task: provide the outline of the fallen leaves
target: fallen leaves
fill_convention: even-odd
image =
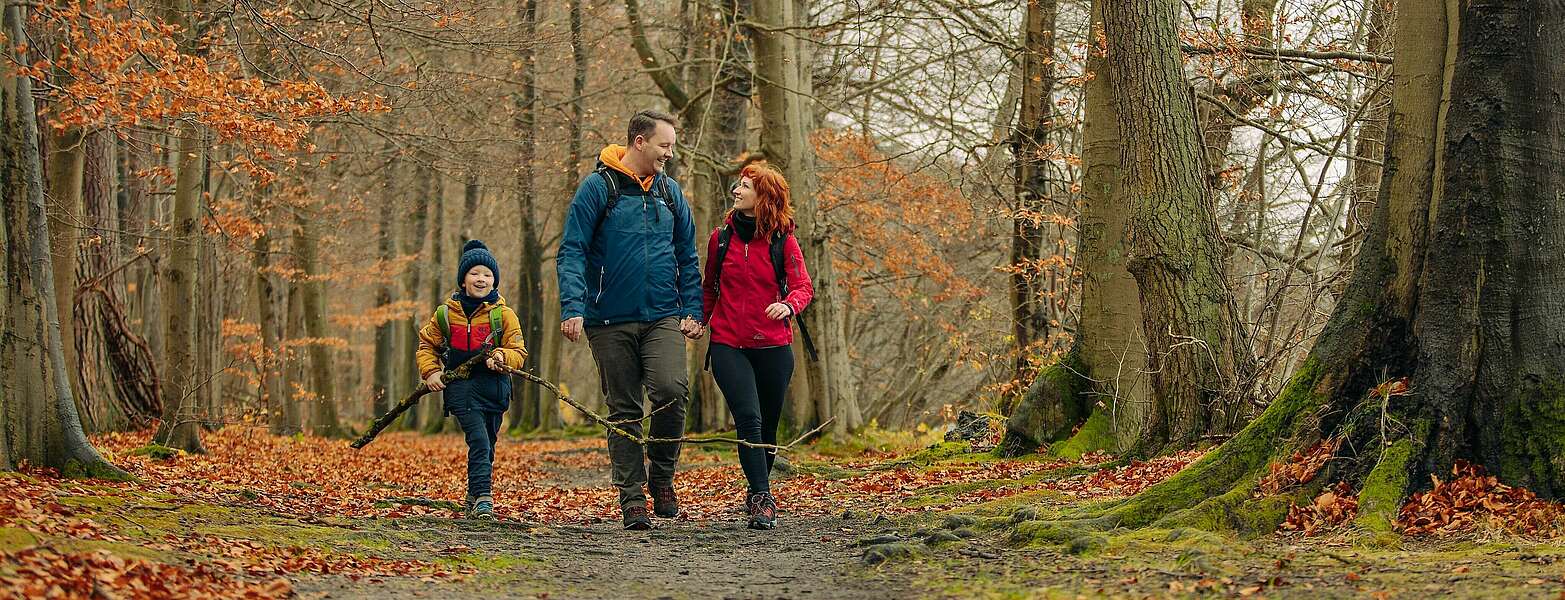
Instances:
[[[288,598],[294,595],[291,584],[283,577],[254,582],[240,579],[209,564],[177,565],[118,557],[107,551],[84,553],[62,553],[49,548],[38,547],[12,552],[0,552],[0,564],[13,574],[0,576],[0,598],[11,599],[62,598],[123,598],[131,600],[159,600],[169,598],[240,598],[245,599]]]
[[[1565,505],[1540,499],[1531,491],[1502,484],[1496,477],[1487,475],[1481,466],[1458,460],[1453,467],[1451,480],[1443,481],[1431,474],[1435,486],[1431,490],[1414,494],[1400,510],[1395,525],[1407,535],[1437,535],[1469,531],[1485,523],[1519,534],[1530,535],[1557,535],[1565,525]]]
[[[1257,497],[1265,495],[1274,495],[1311,481],[1330,460],[1334,456],[1341,444],[1341,437],[1319,441],[1304,451],[1295,451],[1287,462],[1281,464],[1273,463],[1268,465],[1269,472],[1260,481],[1257,492]]]
[[[1291,504],[1286,518],[1279,530],[1301,532],[1307,537],[1342,524],[1355,517],[1358,512],[1358,500],[1351,487],[1347,482],[1341,482],[1316,497],[1312,503],[1303,507]]]

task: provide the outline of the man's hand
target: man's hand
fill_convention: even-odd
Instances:
[[[773,320],[781,320],[793,315],[793,309],[787,304],[782,302],[777,302],[770,305],[766,308],[766,313],[767,317]]]
[[[570,342],[576,342],[580,340],[584,334],[584,317],[574,317],[561,322],[561,332]]]
[[[703,336],[704,332],[704,326],[697,321],[687,316],[681,322],[681,331],[688,339],[697,340]]]
[[[444,382],[442,381],[443,371],[435,371],[424,381],[426,388],[435,392],[442,391],[446,386]]]

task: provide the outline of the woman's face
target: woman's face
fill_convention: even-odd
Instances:
[[[482,298],[488,295],[492,288],[494,279],[493,274],[487,266],[478,265],[468,270],[464,278],[463,286],[465,294],[472,298]]]
[[[743,177],[735,186],[733,192],[734,204],[734,208],[740,212],[748,216],[753,216],[756,204],[757,196],[752,179],[748,177]]]

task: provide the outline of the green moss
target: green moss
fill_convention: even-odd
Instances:
[[[1010,544],[1029,547],[1059,545],[1086,534],[1084,530],[1062,524],[1058,522],[1036,521],[1023,521],[1014,526],[1008,540]]]
[[[153,443],[131,450],[130,454],[134,456],[145,456],[157,461],[164,461],[177,458],[183,454],[181,450]]]
[[[914,557],[923,553],[918,545],[900,542],[874,545],[866,549],[862,559],[864,563],[870,565],[877,565],[889,561]]]
[[[1393,520],[1409,490],[1409,480],[1413,462],[1417,455],[1418,444],[1411,437],[1399,440],[1382,450],[1378,461],[1364,480],[1359,496],[1359,516],[1354,520],[1355,525],[1375,534],[1390,534],[1393,530]],[[1414,436],[1421,438],[1429,429],[1426,421],[1413,425]]]
[[[116,481],[130,481],[134,478],[121,469],[105,461],[94,461],[84,462],[73,459],[68,461],[61,470],[62,475],[68,478],[85,479],[96,479]]]
[[[1317,360],[1311,358],[1302,365],[1276,400],[1257,418],[1230,440],[1167,480],[1145,490],[1105,516],[1115,525],[1129,527],[1146,526],[1172,513],[1196,506],[1212,498],[1225,495],[1247,480],[1258,476],[1271,456],[1286,456],[1286,449],[1278,441],[1293,439],[1300,424],[1309,420],[1300,417],[1316,412],[1324,403],[1324,397],[1316,388],[1323,376]],[[1256,512],[1255,517],[1269,519],[1274,510]],[[1231,497],[1223,503],[1233,504],[1240,499]],[[1193,518],[1192,523],[1201,523],[1201,519]]]
[[[526,568],[532,568],[542,566],[543,562],[535,558],[520,556],[501,555],[484,553],[468,553],[459,555],[444,557],[437,559],[437,563],[451,567],[471,567],[476,569],[482,574],[506,573],[513,572]]]
[[[0,552],[12,552],[37,545],[38,541],[36,537],[31,533],[24,529],[13,527],[0,527]]]
[[[996,450],[1003,456],[1017,456],[1032,452],[1043,444],[1066,438],[1076,426],[1088,417],[1090,404],[1081,399],[1090,382],[1083,374],[1087,372],[1079,353],[1073,350],[1057,362],[1042,369],[1026,391],[1023,397],[1007,420],[1005,436]]]
[[[943,441],[926,448],[910,456],[906,460],[911,462],[927,464],[961,456],[971,452],[971,444],[965,441]]]
[[[1051,456],[1071,460],[1079,460],[1083,455],[1095,451],[1114,449],[1116,442],[1110,416],[1102,411],[1093,411],[1093,413],[1077,432],[1068,439],[1052,444],[1049,452]]]

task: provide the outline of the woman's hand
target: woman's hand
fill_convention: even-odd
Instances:
[[[446,386],[444,382],[442,381],[443,371],[435,371],[424,381],[426,388],[434,392],[442,391]]]
[[[766,313],[767,317],[773,320],[781,320],[789,317],[793,315],[793,310],[788,304],[781,302],[777,302],[770,305],[766,308]]]

